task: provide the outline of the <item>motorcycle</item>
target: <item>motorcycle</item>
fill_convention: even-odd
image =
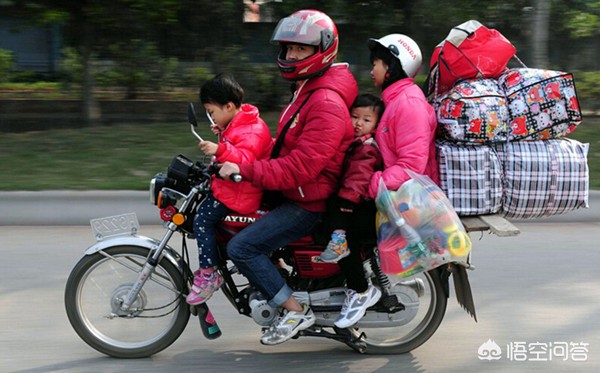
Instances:
[[[172,160],[166,172],[159,173],[150,181],[150,202],[158,207],[160,216],[164,222],[165,232],[161,240],[139,235],[139,224],[134,213],[91,220],[97,242],[85,250],[85,254],[74,267],[67,281],[64,298],[67,316],[76,333],[91,347],[109,356],[121,358],[139,358],[151,356],[169,347],[184,331],[191,315],[198,316],[205,337],[212,339],[221,336],[221,331],[207,304],[191,306],[184,301],[194,280],[185,239],[194,238],[192,224],[197,208],[210,190],[212,178],[216,171],[215,165],[196,162],[180,154]],[[358,323],[347,329],[336,328],[334,324],[345,300],[344,279],[337,264],[313,262],[312,257],[317,256],[326,248],[326,241],[320,243],[316,235],[292,243],[273,252],[271,257],[298,299],[309,304],[316,316],[316,324],[293,337],[323,337],[343,343],[357,352],[371,354],[396,354],[409,352],[423,344],[435,333],[443,319],[449,295],[449,277],[453,273],[458,302],[475,318],[475,311],[464,265],[449,264],[404,279],[382,273],[376,246],[363,249],[364,265],[367,279],[382,291],[382,300],[367,310],[366,314]],[[250,318],[262,328],[268,327],[278,316],[279,310],[270,306],[260,292],[248,283],[226,256],[225,246],[231,237],[267,212],[258,211],[248,215],[232,213],[224,218],[217,230],[220,260],[218,270],[225,280],[220,290],[239,314]],[[192,133],[201,140],[195,129],[197,123],[194,108],[190,103],[187,113]],[[180,252],[169,245],[176,232],[182,236]]]

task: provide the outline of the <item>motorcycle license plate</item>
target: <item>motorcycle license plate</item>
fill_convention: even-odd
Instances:
[[[97,241],[101,241],[109,237],[124,235],[133,235],[139,232],[140,228],[136,213],[127,213],[118,215],[93,219],[90,220],[90,224]]]

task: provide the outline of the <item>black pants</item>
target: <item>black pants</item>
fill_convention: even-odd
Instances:
[[[373,201],[359,203],[355,205],[352,213],[345,213],[340,211],[340,205],[345,203],[337,197],[331,199],[329,205],[330,226],[331,230],[338,229],[342,229],[346,230],[346,237],[350,251],[350,255],[338,262],[338,263],[346,279],[347,287],[358,292],[363,292],[367,290],[368,285],[362,263],[365,258],[365,253],[372,249],[376,244],[376,229],[375,218],[377,210]]]

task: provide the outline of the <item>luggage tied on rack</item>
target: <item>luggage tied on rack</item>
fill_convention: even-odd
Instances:
[[[501,75],[498,80],[506,96],[510,120],[508,125],[510,129],[509,140],[543,140],[563,137],[572,132],[582,122],[582,116],[575,88],[573,74],[557,71],[527,68],[517,68],[508,71]]]
[[[526,219],[562,214],[580,208],[588,207],[589,189],[589,171],[587,163],[588,144],[584,144],[572,139],[563,138],[548,140],[508,142],[496,144],[472,146],[458,145],[443,141],[437,141],[441,186],[459,215],[464,216],[497,213],[507,218]]]
[[[452,28],[447,37],[435,47],[430,60],[429,93],[436,95],[441,94],[449,90],[458,80],[474,78],[496,78],[503,72],[509,61],[516,54],[516,48],[501,33],[494,29],[489,29],[476,20],[470,20]]]
[[[456,83],[450,91],[435,100],[433,104],[436,109],[439,137],[458,144],[487,144],[508,141],[533,140],[543,140],[562,137],[568,135],[581,123],[582,117],[572,74],[558,71],[524,68],[507,69],[498,79],[468,79]]]

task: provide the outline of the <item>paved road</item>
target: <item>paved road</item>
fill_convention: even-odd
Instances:
[[[259,328],[247,318],[238,316],[219,293],[209,302],[225,335],[214,341],[204,341],[196,320],[192,319],[183,335],[168,349],[150,359],[122,360],[105,357],[83,343],[68,324],[63,305],[63,290],[69,272],[93,239],[88,226],[0,226],[0,372],[156,372],[175,371],[234,372],[325,371],[350,372],[600,372],[600,280],[598,276],[600,223],[560,223],[517,224],[522,230],[520,237],[500,238],[487,234],[475,236],[474,264],[478,267],[470,276],[477,306],[479,322],[475,323],[451,298],[445,319],[437,333],[423,346],[408,354],[392,356],[362,356],[335,342],[311,338],[305,338],[270,347],[259,345]],[[483,361],[478,358],[478,348],[488,340],[494,341],[504,352],[500,361]],[[142,234],[158,237],[162,231],[158,225],[142,225]],[[564,342],[575,344],[565,354],[560,348]],[[553,361],[532,361],[536,359],[548,359],[550,351],[554,353]],[[519,354],[520,347],[533,350]],[[512,361],[506,354],[516,352]],[[588,352],[578,351],[583,346]]]

